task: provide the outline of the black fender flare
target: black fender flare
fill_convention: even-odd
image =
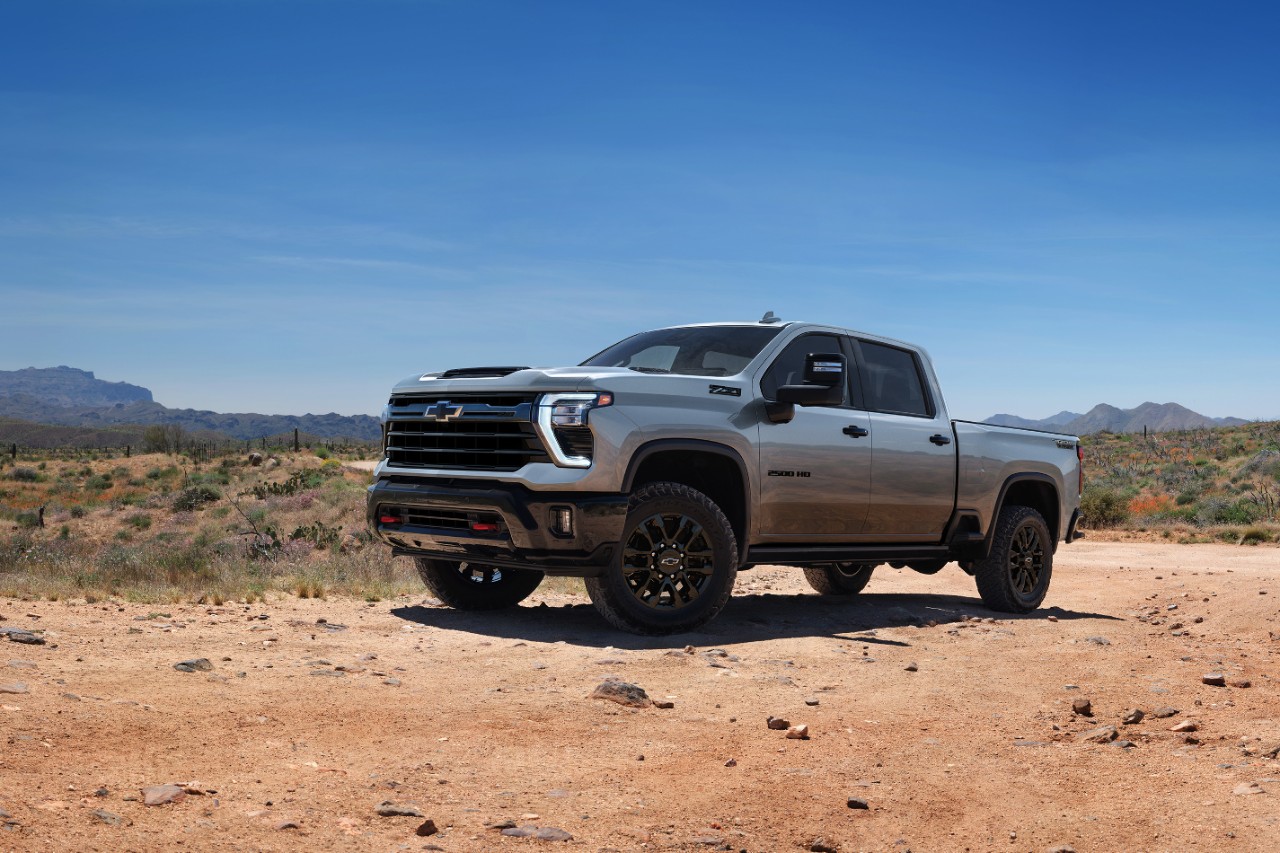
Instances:
[[[990,553],[999,516],[1004,506],[1007,495],[1013,486],[1026,482],[1034,482],[1048,486],[1060,508],[1060,498],[1057,485],[1053,478],[1045,474],[1033,472],[1025,472],[1009,476],[1001,487],[989,521],[981,550],[981,558],[985,559]],[[1061,518],[1054,522],[1046,518],[1046,523],[1050,528],[1053,539],[1053,547],[1055,552],[1061,531]]]
[[[630,458],[622,484],[622,493],[629,494],[633,491],[635,478],[640,466],[649,458],[662,452],[681,451],[712,454],[729,459],[737,467],[743,491],[743,527],[740,548],[741,559],[745,560],[751,533],[753,499],[751,489],[753,480],[750,476],[748,467],[742,457],[734,448],[714,441],[694,439],[655,439],[640,446]]]

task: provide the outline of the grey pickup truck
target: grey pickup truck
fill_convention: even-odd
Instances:
[[[413,558],[425,583],[440,600],[456,608],[479,610],[513,606],[531,594],[545,575],[582,576],[597,611],[619,629],[652,635],[690,630],[713,618],[729,601],[737,572],[762,564],[800,567],[812,587],[824,595],[856,595],[881,564],[932,574],[953,561],[974,578],[982,601],[992,609],[1014,613],[1035,610],[1047,595],[1057,543],[1077,539],[1083,458],[1077,437],[949,419],[928,357],[922,349],[899,341],[821,324],[780,321],[770,313],[760,322],[689,325],[643,332],[613,345],[574,368],[476,367],[413,376],[395,386],[383,416],[385,452],[368,492],[367,515],[371,530],[397,554]]]

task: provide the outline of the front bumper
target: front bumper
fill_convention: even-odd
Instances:
[[[433,481],[407,477],[380,478],[368,491],[367,519],[371,532],[400,555],[485,563],[501,566],[536,569],[551,575],[596,576],[609,565],[622,537],[628,502],[627,495],[577,492],[535,492],[516,484],[493,482],[458,485],[458,481]],[[571,512],[572,528],[566,532],[556,529],[554,519],[566,509]]]

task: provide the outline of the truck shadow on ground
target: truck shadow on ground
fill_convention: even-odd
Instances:
[[[391,615],[414,624],[493,637],[540,642],[564,641],[571,645],[595,648],[611,647],[632,650],[660,650],[695,646],[747,643],[784,638],[827,637],[835,639],[856,639],[860,642],[910,647],[910,641],[865,636],[865,632],[888,628],[937,626],[989,618],[1008,625],[1024,621],[1069,620],[1123,621],[1117,616],[1047,607],[1021,616],[989,610],[976,598],[937,594],[866,593],[850,598],[760,593],[735,596],[715,620],[697,631],[654,637],[635,636],[612,628],[589,603],[525,606],[500,611],[472,612],[420,605],[394,608]]]

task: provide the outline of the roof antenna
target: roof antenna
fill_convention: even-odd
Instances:
[[[759,322],[763,324],[772,324],[781,322],[781,318],[776,316],[773,311],[767,311]]]

